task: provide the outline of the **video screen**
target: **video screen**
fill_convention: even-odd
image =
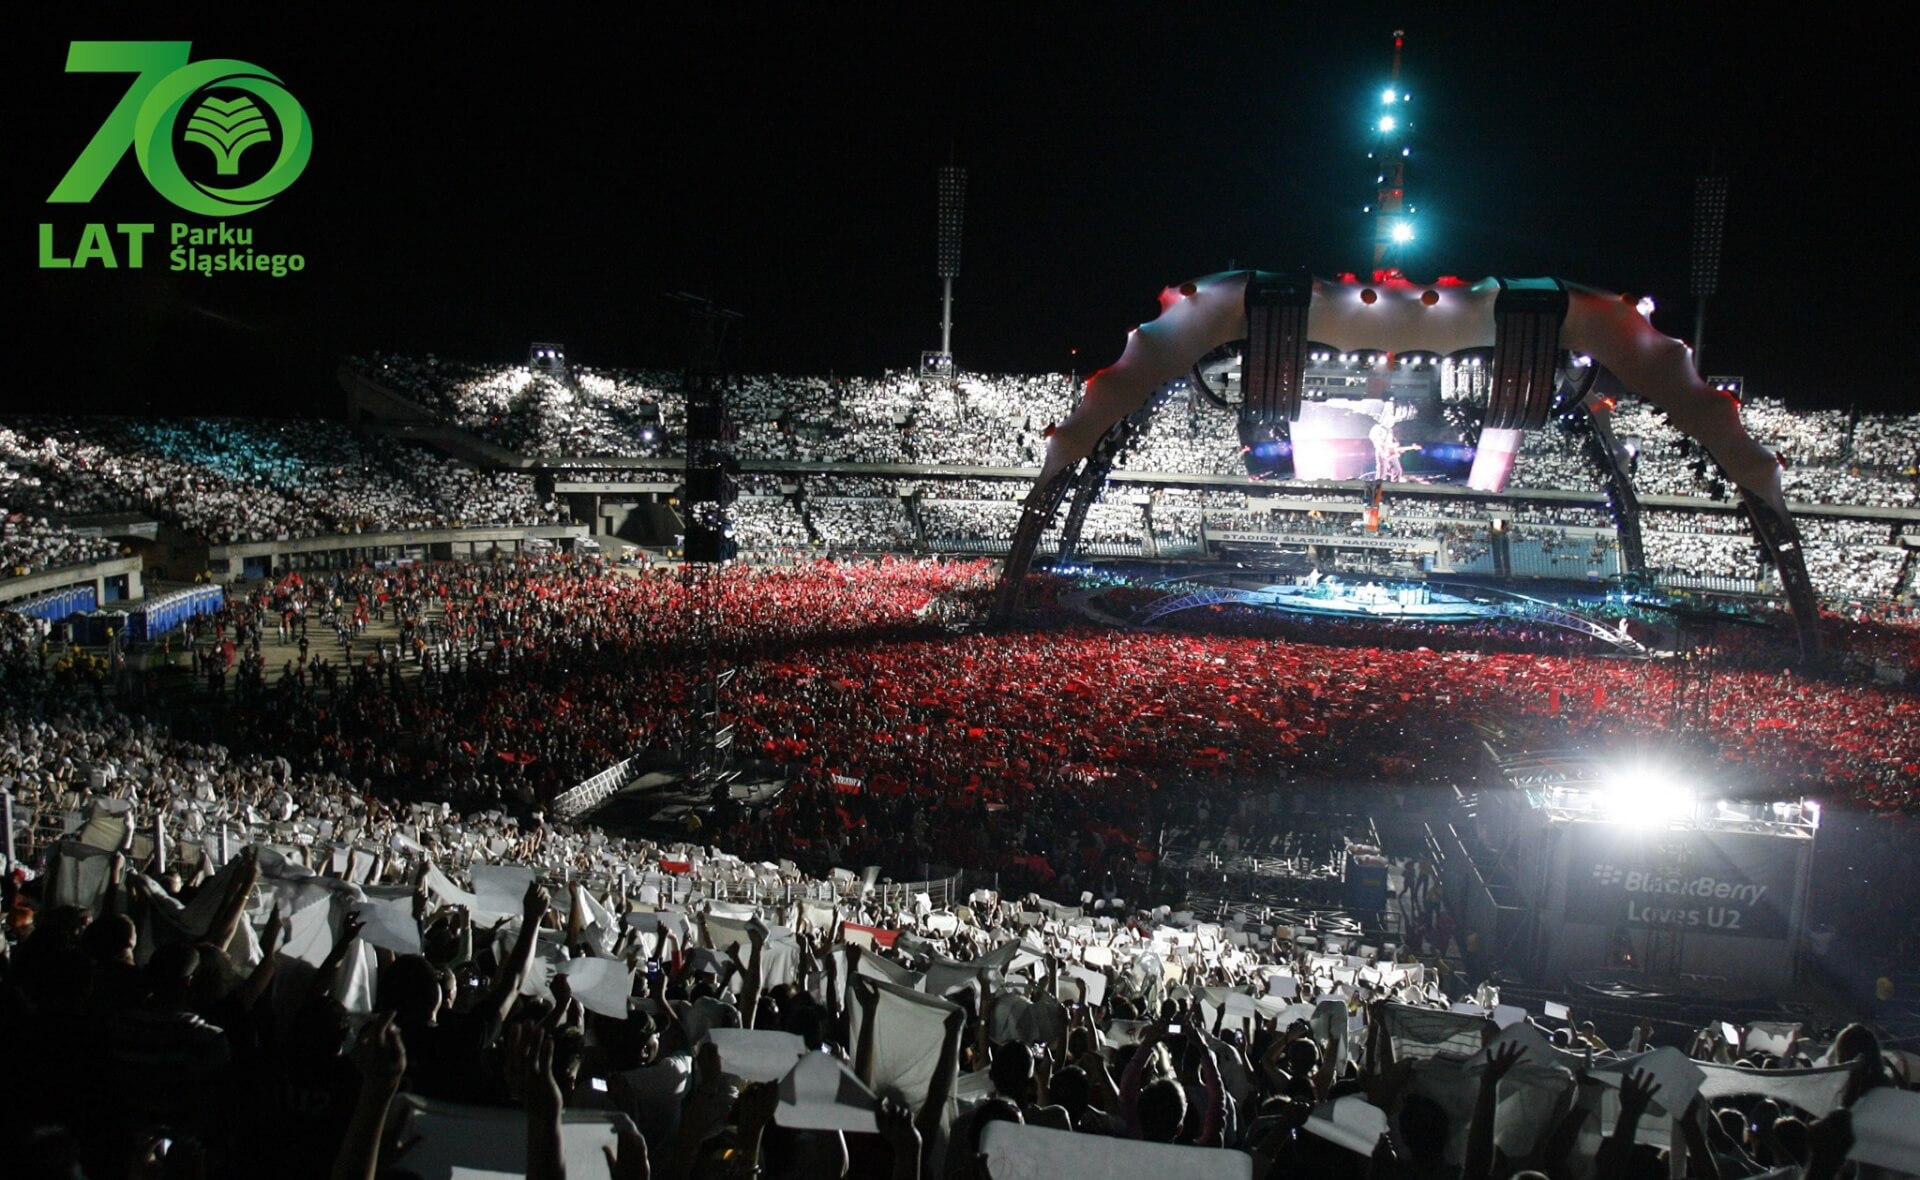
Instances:
[[[1310,351],[1299,418],[1286,431],[1268,430],[1268,437],[1244,439],[1250,472],[1257,476],[1303,480],[1414,482],[1467,482],[1474,476],[1479,444],[1477,427],[1484,410],[1486,365],[1478,356],[1444,361],[1434,357],[1339,354],[1318,350]],[[1499,465],[1510,468],[1509,453]]]

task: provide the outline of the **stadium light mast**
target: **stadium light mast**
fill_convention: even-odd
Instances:
[[[1729,185],[1727,176],[1710,174],[1696,177],[1690,271],[1690,293],[1695,299],[1695,325],[1693,337],[1693,357],[1697,372],[1704,377],[1704,334],[1708,301],[1717,291]]]
[[[951,376],[955,373],[951,345],[953,281],[959,272],[967,170],[953,163],[940,167],[938,182],[937,274],[943,285],[940,352],[922,354],[921,373]]]
[[[1372,269],[1375,273],[1398,271],[1415,238],[1414,207],[1407,202],[1407,170],[1410,154],[1411,121],[1406,110],[1411,94],[1402,88],[1400,73],[1405,30],[1394,30],[1391,73],[1373,118],[1373,148],[1368,157],[1376,172],[1374,201],[1365,209],[1374,217]]]

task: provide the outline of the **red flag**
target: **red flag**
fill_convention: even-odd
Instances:
[[[892,948],[900,933],[898,929],[887,929],[864,926],[844,921],[842,925],[845,930],[860,931],[871,937],[875,944],[888,948]]]

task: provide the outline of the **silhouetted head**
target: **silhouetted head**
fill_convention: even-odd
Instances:
[[[1177,1082],[1170,1079],[1159,1079],[1146,1086],[1139,1095],[1137,1109],[1143,1138],[1150,1142],[1172,1143],[1179,1137],[1184,1125],[1186,1113],[1186,1096],[1183,1087]]]

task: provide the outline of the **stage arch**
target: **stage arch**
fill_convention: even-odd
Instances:
[[[1541,427],[1552,413],[1576,408],[1605,429],[1606,399],[1589,393],[1571,407],[1555,405],[1567,357],[1580,355],[1665,412],[1674,428],[1703,446],[1736,485],[1757,538],[1771,556],[1793,611],[1804,659],[1818,655],[1817,602],[1802,559],[1800,539],[1783,497],[1778,459],[1744,430],[1735,398],[1710,388],[1694,371],[1689,347],[1659,332],[1631,298],[1552,278],[1415,283],[1400,276],[1299,280],[1257,271],[1233,271],[1206,276],[1162,291],[1160,316],[1131,330],[1120,358],[1088,379],[1083,399],[1051,433],[1043,467],[1027,499],[994,603],[996,621],[1010,620],[1042,535],[1071,491],[1078,509],[1091,501],[1156,390],[1192,371],[1198,360],[1224,345],[1246,341],[1241,415],[1256,414],[1278,437],[1299,421],[1310,347],[1384,356],[1486,356],[1489,379],[1480,432],[1505,431],[1516,452],[1518,433]]]

